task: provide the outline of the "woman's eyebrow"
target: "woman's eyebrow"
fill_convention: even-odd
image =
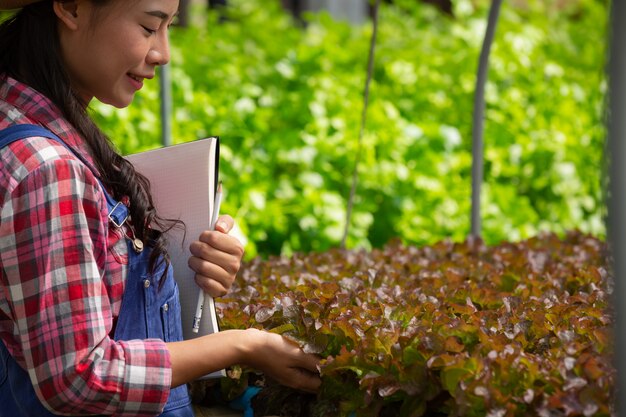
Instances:
[[[170,18],[170,16],[166,13],[162,11],[158,10],[154,10],[152,11],[146,11],[145,14],[159,18],[162,20],[166,20]],[[175,17],[180,12],[176,11],[172,17]]]

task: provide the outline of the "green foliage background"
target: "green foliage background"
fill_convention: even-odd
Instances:
[[[226,21],[219,23],[219,15],[195,8],[193,26],[171,30],[175,144],[217,134],[222,142],[221,174],[226,191],[223,212],[231,214],[248,238],[247,257],[302,251],[323,251],[340,244],[357,144],[371,25],[353,26],[324,14],[308,15],[306,28],[298,27],[280,8],[277,1],[232,0]],[[603,221],[602,158],[605,133],[604,124],[607,0],[572,0],[557,8],[550,2],[532,1],[504,3],[490,62],[485,129],[485,181],[482,204],[484,240],[490,244],[535,236],[541,229],[560,233],[575,228],[602,237],[605,233]],[[486,24],[489,1],[456,1],[454,20],[415,0],[397,0],[395,6],[383,5],[357,195],[347,247],[380,247],[394,236],[417,246],[445,239],[464,240],[470,228],[471,116],[476,67]],[[119,110],[95,103],[95,117],[124,154],[160,146],[158,81],[145,86],[130,108]]]

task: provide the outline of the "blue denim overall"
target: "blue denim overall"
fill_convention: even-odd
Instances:
[[[168,268],[167,276],[160,282],[164,267],[163,262],[151,275],[148,271],[148,263],[151,252],[149,246],[139,252],[128,240],[128,274],[120,312],[113,336],[114,340],[126,340],[154,338],[162,339],[166,342],[182,340],[182,329],[178,288],[173,277],[172,268]],[[42,417],[53,416],[38,400],[27,372],[19,366],[9,353],[4,344],[0,340],[0,417]],[[57,141],[69,149],[93,171],[87,162],[81,156],[74,152],[59,138],[48,130],[34,125],[15,125],[0,131],[0,149],[12,142],[27,137],[46,137]],[[194,417],[186,384],[171,390],[167,403],[161,416],[166,417]],[[117,225],[122,225],[128,216],[128,209],[122,204],[118,204],[101,185],[106,197],[110,221]]]

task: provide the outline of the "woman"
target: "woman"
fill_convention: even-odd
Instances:
[[[132,166],[115,152],[107,138],[88,117],[87,106],[93,98],[120,108],[128,106],[145,80],[153,77],[156,67],[169,61],[167,32],[178,7],[178,0],[0,0],[0,9],[24,7],[0,27],[0,135],[5,137],[0,153],[0,416],[94,415],[192,416],[185,384],[210,372],[236,364],[251,366],[288,385],[313,392],[319,387],[318,360],[278,335],[252,329],[226,331],[188,341],[181,341],[180,321],[164,319],[164,315],[178,316],[177,290],[167,264],[162,232],[172,225],[155,214],[148,185]],[[196,283],[213,296],[225,295],[233,282],[244,252],[239,242],[228,234],[234,223],[230,216],[221,216],[216,231],[206,231],[191,246],[189,265],[196,273]]]

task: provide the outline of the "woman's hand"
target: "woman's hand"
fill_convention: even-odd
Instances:
[[[202,233],[197,241],[191,242],[190,249],[192,254],[188,262],[189,267],[196,272],[195,279],[198,286],[213,297],[218,297],[227,294],[234,281],[241,264],[244,251],[243,246],[237,238],[228,235],[235,222],[230,215],[223,215],[218,218],[214,231],[207,230]]]
[[[318,369],[320,358],[312,354],[305,354],[297,344],[277,334],[256,329],[245,330],[224,330],[201,337],[178,342],[172,342],[166,343],[170,353],[172,368],[172,388],[197,379],[203,375],[238,364],[254,368],[283,385],[304,391],[314,393],[318,391],[321,381]]]
[[[304,353],[298,345],[280,335],[255,329],[247,329],[247,339],[245,345],[244,364],[260,371],[276,380],[280,384],[304,391],[316,393],[321,383],[318,367],[320,359],[317,355]]]

